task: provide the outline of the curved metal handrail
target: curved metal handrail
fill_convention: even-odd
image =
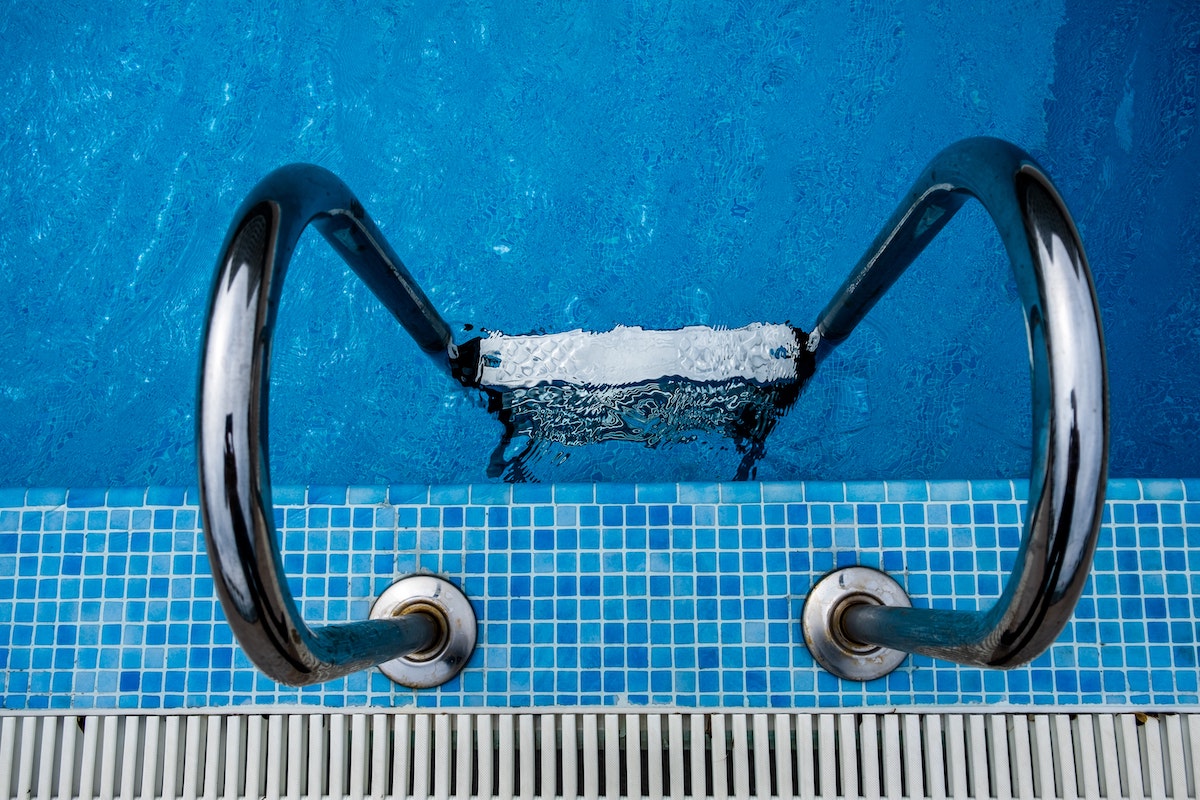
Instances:
[[[268,383],[272,335],[285,272],[301,233],[311,222],[423,348],[448,370],[453,351],[450,331],[350,190],[334,174],[313,165],[295,164],[273,171],[254,188],[239,209],[223,245],[210,298],[202,352],[197,417],[197,443],[201,512],[216,589],[231,627],[252,661],[273,679],[295,685],[322,682],[430,647],[443,632],[432,614],[418,613],[312,629],[303,622],[285,580],[274,527],[268,457]]]
[[[850,602],[836,615],[850,644],[872,645],[982,666],[1011,669],[1038,656],[1057,638],[1072,613],[1087,578],[1098,535],[1106,485],[1108,442],[1107,376],[1101,324],[1091,276],[1076,227],[1049,178],[1026,152],[1000,139],[976,138],[953,144],[935,157],[821,316],[808,345],[820,358],[849,332],[970,196],[979,200],[994,221],[1009,255],[1024,309],[1031,362],[1033,421],[1033,461],[1024,533],[1012,575],[994,606],[984,611],[932,610]]]

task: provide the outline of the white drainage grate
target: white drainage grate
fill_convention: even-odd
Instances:
[[[1200,715],[1069,714],[790,713],[462,714],[354,713],[20,716],[0,717],[0,797],[27,800],[66,798],[113,800],[166,800],[376,798],[754,798],[1196,798],[1200,759]]]

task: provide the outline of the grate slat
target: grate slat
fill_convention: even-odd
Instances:
[[[793,743],[791,732],[791,720],[787,714],[775,714],[774,718],[775,750],[776,797],[789,798],[794,796],[792,778],[792,759]]]
[[[663,740],[662,717],[657,714],[648,714],[646,720],[646,796],[652,800],[661,800],[664,796],[663,765]]]

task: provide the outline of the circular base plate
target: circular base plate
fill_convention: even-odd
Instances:
[[[831,572],[818,581],[806,599],[802,614],[802,626],[806,643],[814,659],[829,672],[848,680],[869,681],[886,675],[898,667],[908,654],[903,651],[855,642],[845,635],[841,617],[846,608],[859,604],[911,607],[911,602],[902,587],[885,573],[868,567],[854,566]]]
[[[475,648],[477,631],[476,617],[468,599],[457,587],[445,580],[431,575],[415,575],[401,579],[390,586],[377,598],[370,611],[370,618],[388,618],[410,613],[424,613],[437,621],[441,634],[432,648],[379,664],[379,669],[393,681],[411,688],[427,688],[441,685],[457,675],[465,665]]]

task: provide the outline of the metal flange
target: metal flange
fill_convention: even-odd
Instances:
[[[462,591],[448,581],[432,575],[414,575],[397,580],[377,598],[370,611],[370,617],[374,619],[395,617],[410,614],[422,614],[433,620],[435,627],[435,636],[429,646],[379,665],[379,669],[393,681],[409,688],[430,688],[447,682],[461,671],[474,651],[477,635],[477,619],[469,601]]]
[[[807,647],[816,661],[829,672],[848,680],[867,681],[882,677],[895,670],[907,656],[906,652],[854,641],[844,632],[843,615],[847,609],[860,604],[911,607],[911,601],[901,585],[885,573],[868,567],[854,566],[830,572],[818,581],[809,592],[802,613],[802,626]]]

